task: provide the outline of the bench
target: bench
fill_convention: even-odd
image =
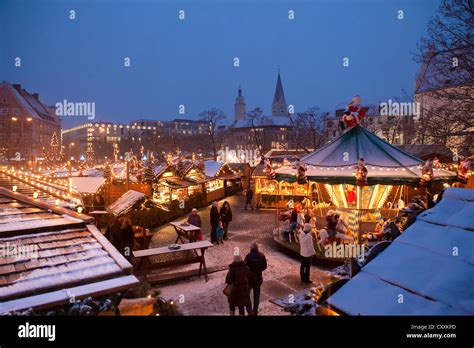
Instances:
[[[151,271],[155,269],[165,268],[175,266],[188,264],[199,263],[199,267],[198,276],[200,277],[203,272],[206,281],[208,280],[205,259],[205,251],[214,245],[208,241],[201,241],[199,242],[188,243],[181,245],[180,249],[171,249],[167,246],[163,247],[133,251],[134,258],[138,260],[136,268],[138,273],[144,277],[144,280],[147,280]],[[182,259],[153,263],[150,258],[154,256],[169,254],[173,254],[188,251],[186,258]]]

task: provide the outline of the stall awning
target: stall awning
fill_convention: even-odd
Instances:
[[[472,253],[474,249],[474,191],[469,189],[449,188],[444,192],[442,200],[433,208],[422,213],[417,217],[417,221],[371,262],[364,266],[358,274],[329,298],[327,303],[348,315],[474,315],[474,309],[474,257]],[[403,305],[393,299],[398,299],[401,293],[404,298]],[[452,253],[457,249],[457,254]]]

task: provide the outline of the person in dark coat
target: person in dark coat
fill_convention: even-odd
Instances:
[[[105,237],[115,246],[116,246],[115,243],[116,243],[114,239],[118,236],[120,235],[120,229],[121,225],[120,218],[114,218],[113,222],[108,226],[105,233]]]
[[[258,250],[258,243],[252,243],[250,252],[245,258],[245,262],[251,271],[252,273],[252,284],[251,282],[253,293],[253,315],[258,315],[259,302],[260,298],[260,291],[263,280],[262,272],[267,268],[267,263],[265,255]]]
[[[200,217],[198,213],[196,208],[193,208],[192,211],[187,220],[188,223],[197,227],[201,228],[202,226],[202,222]],[[202,232],[200,229],[197,233],[197,239],[198,241],[202,240]]]
[[[128,217],[124,216],[122,220],[122,224],[120,227],[120,244],[121,248],[119,250],[127,260],[130,260],[132,256],[133,243],[135,238],[135,233],[133,230],[132,223]]]
[[[223,225],[223,229],[224,233],[223,235],[223,239],[226,240],[228,239],[228,234],[227,236],[228,231],[228,227],[230,223],[232,220],[232,213],[230,205],[226,200],[223,204],[222,208],[220,210],[220,218]]]
[[[250,205],[251,210],[253,211],[253,207],[252,203],[253,193],[254,193],[250,186],[246,192],[246,199],[245,210],[247,210],[247,207]]]
[[[215,201],[213,201],[210,213],[211,234],[211,243],[217,243],[216,232],[216,230],[220,220],[220,217],[218,209],[218,203]]]
[[[240,256],[236,255],[233,263],[229,265],[229,270],[226,276],[226,284],[232,285],[232,290],[228,299],[231,317],[235,315],[235,308],[238,307],[239,311],[239,315],[244,316],[246,308],[248,315],[252,315],[252,309],[250,295],[250,291],[252,280],[252,273],[247,265],[242,260]]]

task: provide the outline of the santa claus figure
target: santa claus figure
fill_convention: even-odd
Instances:
[[[422,165],[421,172],[420,185],[426,187],[430,187],[432,183],[433,175],[433,160],[427,160],[423,166]]]
[[[272,179],[275,179],[276,175],[274,170],[269,159],[270,158],[265,157],[264,160],[265,169],[265,173]]]
[[[361,98],[357,95],[352,98],[352,99],[343,115],[342,120],[345,128],[351,128],[357,125],[363,117],[365,117],[366,112],[366,108],[362,107],[361,102]]]
[[[366,167],[364,158],[360,158],[357,165],[356,170],[354,174],[356,179],[356,184],[359,186],[365,186],[369,183],[367,181],[368,171]]]
[[[299,161],[297,167],[297,180],[298,184],[307,184],[306,170],[307,170],[305,163],[301,161]]]

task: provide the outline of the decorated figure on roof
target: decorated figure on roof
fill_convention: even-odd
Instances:
[[[356,204],[357,200],[356,191],[354,186],[352,185],[346,185],[346,199],[348,204]]]
[[[427,160],[423,166],[422,165],[421,171],[420,186],[426,187],[430,187],[432,185],[433,175],[433,169],[434,161],[432,160]]]
[[[457,175],[458,181],[464,184],[466,184],[468,180],[469,161],[467,160],[469,159],[465,158],[459,164]]]
[[[298,184],[307,184],[308,181],[306,175],[307,168],[305,163],[301,161],[299,161],[297,165],[297,180]]]
[[[274,170],[272,166],[269,158],[267,157],[264,158],[265,172],[271,179],[275,179],[276,175]]]
[[[342,120],[344,128],[345,129],[351,128],[359,124],[360,120],[365,116],[367,109],[361,105],[361,100],[360,96],[356,95],[352,99],[350,103],[348,104],[346,109],[343,115]]]
[[[354,173],[356,180],[356,184],[359,186],[365,186],[368,184],[367,180],[368,172],[367,167],[366,167],[364,158],[361,157],[358,162],[355,173]]]

